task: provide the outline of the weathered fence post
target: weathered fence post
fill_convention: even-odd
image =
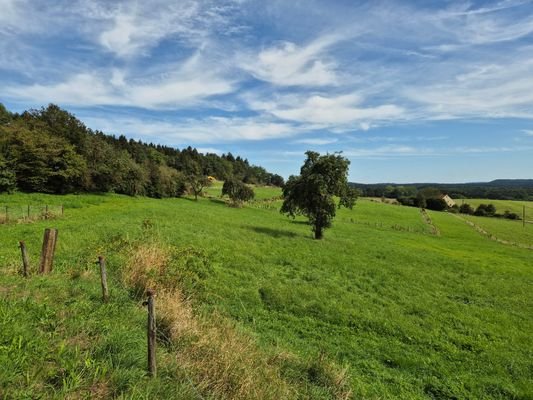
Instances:
[[[61,208],[61,216],[64,216],[64,206],[62,203]]]
[[[25,277],[27,277],[29,273],[28,272],[30,267],[29,266],[29,261],[26,248],[25,243],[24,241],[19,241],[19,243],[21,251],[23,266],[23,270],[22,270],[24,278]]]
[[[29,220],[30,218],[30,205],[28,205],[27,208],[27,216]]]
[[[57,229],[48,228],[45,229],[41,254],[40,265],[39,270],[41,274],[45,274],[52,271],[53,261],[54,254],[57,240],[57,236],[58,232]]]
[[[108,301],[109,297],[107,282],[107,275],[105,258],[103,256],[99,256],[98,259],[99,267],[100,265],[101,281],[102,293],[103,301],[106,302]]]
[[[45,219],[48,219],[48,205],[45,205]]]
[[[155,307],[154,298],[155,292],[152,290],[147,290],[147,297],[148,295],[147,301],[143,304],[147,305],[148,310],[147,331],[148,357],[148,372],[150,376],[155,377],[156,375],[156,324]]]

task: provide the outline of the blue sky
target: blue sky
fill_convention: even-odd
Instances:
[[[306,149],[322,152],[342,151],[351,161],[350,180],[362,182],[457,182],[490,180],[497,178],[533,178],[533,1],[510,0],[481,2],[431,1],[252,1],[242,0],[190,1],[75,1],[0,0],[0,101],[15,112],[53,102],[74,113],[90,127],[109,133],[177,147],[194,146],[203,151],[236,153],[283,176],[298,173]]]

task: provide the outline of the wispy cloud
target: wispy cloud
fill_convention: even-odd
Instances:
[[[332,58],[325,55],[327,49],[344,38],[339,35],[325,35],[304,46],[299,46],[291,42],[282,42],[260,51],[258,55],[253,57],[247,56],[241,63],[241,67],[258,79],[282,86],[314,86],[333,85],[339,83],[335,71],[336,65]]]
[[[374,148],[354,148],[343,151],[343,154],[351,158],[379,158],[402,157],[418,157],[435,156],[435,150],[431,148],[424,148],[402,145],[387,145]]]
[[[257,0],[155,0],[151,2],[63,0],[44,3],[21,0],[0,0],[0,100],[21,109],[53,102],[92,117],[83,121],[94,128],[176,146],[196,145],[207,151],[227,148],[223,144],[231,143],[251,149],[257,145],[276,147],[269,159],[278,159],[279,148],[317,147],[321,150],[342,150],[351,157],[408,160],[420,157],[440,157],[509,154],[528,155],[523,146],[512,147],[502,132],[513,132],[525,145],[533,135],[531,128],[517,134],[533,117],[533,3],[529,1],[502,1],[468,2],[451,0],[444,3],[391,0],[361,3],[318,0],[304,2],[264,2]],[[474,132],[467,124],[477,120],[492,132],[489,138],[479,139],[485,132],[483,127]],[[497,121],[505,117],[505,130]]]
[[[338,142],[338,139],[334,138],[307,138],[305,139],[301,139],[293,141],[293,143],[298,144],[302,144],[315,145],[319,146],[331,144]]]
[[[148,2],[121,3],[111,11],[105,28],[98,37],[98,43],[111,52],[120,57],[130,57],[140,55],[147,55],[146,50],[156,46],[164,39],[175,38],[195,47],[201,46],[210,36],[229,24],[231,20],[228,12],[229,6],[227,2],[217,3],[219,2],[183,0],[178,2],[157,0]]]
[[[384,104],[373,106],[365,106],[362,98],[355,93],[337,96],[311,95],[310,97],[300,96],[288,96],[280,97],[272,101],[257,101],[252,99],[248,102],[252,108],[266,112],[278,118],[303,123],[321,125],[325,127],[351,125],[352,129],[365,129],[365,124],[374,121],[380,121],[392,119],[400,119],[405,111],[401,107],[391,104]]]
[[[112,120],[95,117],[85,117],[83,121],[98,129],[112,133],[124,133],[142,140],[149,140],[156,137],[160,143],[171,145],[182,146],[192,143],[204,144],[225,143],[240,141],[253,141],[268,140],[293,136],[301,132],[292,125],[259,118],[241,118],[211,117],[200,119],[186,119],[179,122],[128,117],[122,117]]]
[[[533,58],[526,56],[511,59],[499,64],[492,64],[481,67],[473,66],[467,70],[440,82],[421,87],[412,87],[405,89],[404,93],[410,99],[427,107],[425,114],[426,118],[447,116],[456,118],[473,116],[492,117],[510,117],[533,118],[533,92],[529,89],[533,84]]]
[[[14,99],[35,102],[52,102],[66,105],[87,106],[107,105],[118,106],[131,106],[152,109],[178,107],[189,107],[208,97],[227,93],[234,90],[234,81],[224,77],[222,71],[217,71],[216,67],[210,65],[206,70],[206,61],[197,53],[176,68],[178,69],[147,77],[127,77],[127,71],[117,70],[98,72],[84,72],[69,77],[64,81],[53,84],[38,84],[11,86],[5,89],[5,95]]]

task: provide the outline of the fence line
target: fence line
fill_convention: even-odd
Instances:
[[[533,250],[533,246],[528,245],[521,243],[500,239],[493,234],[487,231],[483,228],[475,223],[460,216],[455,214],[450,214],[463,221],[479,233],[484,236],[492,240],[505,245],[509,245],[520,248],[531,250]]]
[[[64,215],[64,205],[20,205],[14,206],[4,205],[0,207],[0,224],[3,224],[11,222],[30,222],[40,220],[54,219]]]

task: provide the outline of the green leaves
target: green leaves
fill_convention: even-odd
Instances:
[[[347,177],[350,161],[337,153],[320,156],[318,152],[306,151],[307,158],[301,168],[300,175],[290,177],[283,189],[284,202],[280,211],[292,217],[303,215],[309,218],[316,239],[322,238],[323,229],[330,227],[336,211],[334,196],[339,197],[338,207],[344,206],[350,208],[354,206],[357,196],[357,191],[349,187]]]
[[[234,178],[230,178],[225,181],[222,190],[222,195],[227,195],[230,199],[234,205],[238,205],[243,202],[251,200],[254,198],[255,194],[252,188],[246,185],[242,182]]]

